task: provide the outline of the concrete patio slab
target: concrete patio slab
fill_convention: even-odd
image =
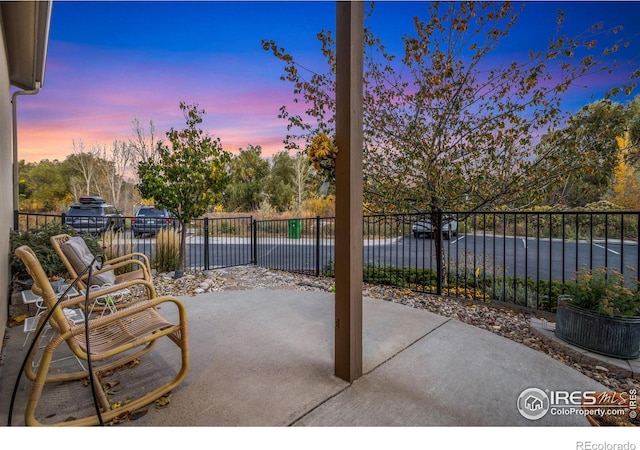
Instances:
[[[191,365],[185,381],[173,392],[168,406],[157,410],[151,404],[147,414],[134,421],[124,422],[124,426],[530,426],[588,426],[586,419],[578,415],[556,416],[549,414],[537,421],[526,419],[517,410],[517,399],[524,389],[535,387],[544,390],[607,390],[603,386],[545,355],[496,335],[445,317],[382,300],[363,299],[363,377],[350,384],[333,375],[333,356],[334,296],[328,293],[291,290],[245,290],[202,294],[194,297],[182,297],[188,309]],[[179,355],[171,341],[167,339],[135,367],[115,373],[108,378],[129,389],[145,389],[175,372]],[[91,406],[89,389],[76,382],[52,387],[42,405],[42,421],[56,421],[88,411]],[[24,337],[20,327],[8,329],[0,375],[0,422],[7,424],[8,402],[18,369],[26,351],[22,346]],[[15,425],[23,423],[22,411],[30,383],[22,377],[12,420]],[[171,319],[174,313],[163,306],[161,313]],[[60,364],[78,364],[72,360]]]

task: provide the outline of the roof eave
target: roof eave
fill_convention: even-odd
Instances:
[[[5,34],[10,81],[12,85],[22,89],[32,90],[43,86],[44,80],[52,5],[52,1],[20,1],[18,2],[1,2],[1,7],[3,26]]]

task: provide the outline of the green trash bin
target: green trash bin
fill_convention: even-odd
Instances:
[[[290,219],[289,221],[288,219],[289,233],[289,238],[294,239],[301,239],[302,221],[301,219]]]

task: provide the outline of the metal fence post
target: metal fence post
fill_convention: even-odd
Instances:
[[[252,222],[252,228],[251,232],[252,236],[251,243],[252,259],[251,263],[255,265],[257,265],[257,220],[252,219],[251,224]]]
[[[439,232],[433,237],[437,240],[436,251],[436,264],[437,280],[436,291],[437,295],[442,295],[443,261],[443,243],[442,216],[443,214],[441,209],[437,207],[436,211],[436,223],[434,227],[432,227],[433,230],[437,230]]]
[[[318,277],[320,276],[320,217],[318,214],[316,217],[316,234],[315,257],[315,276]]]
[[[210,257],[209,252],[209,218],[205,216],[204,221],[203,229],[204,233],[204,270],[210,270],[210,265],[209,261]]]

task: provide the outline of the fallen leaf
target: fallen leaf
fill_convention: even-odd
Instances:
[[[159,398],[155,401],[156,407],[156,409],[159,409],[164,408],[169,405],[169,404],[171,400],[171,393],[168,393],[163,396]]]
[[[142,417],[148,413],[148,408],[144,408],[130,413],[129,418],[129,420],[136,420]]]
[[[130,412],[128,411],[124,411],[116,416],[109,424],[114,425],[125,422],[129,418]]]
[[[117,386],[121,383],[120,382],[119,380],[115,380],[111,381],[107,381],[103,383],[103,387],[104,387],[109,390],[110,390],[116,386]]]
[[[26,320],[27,316],[28,315],[23,314],[15,317],[11,317],[9,320],[8,326],[10,327],[14,327],[20,325]]]

